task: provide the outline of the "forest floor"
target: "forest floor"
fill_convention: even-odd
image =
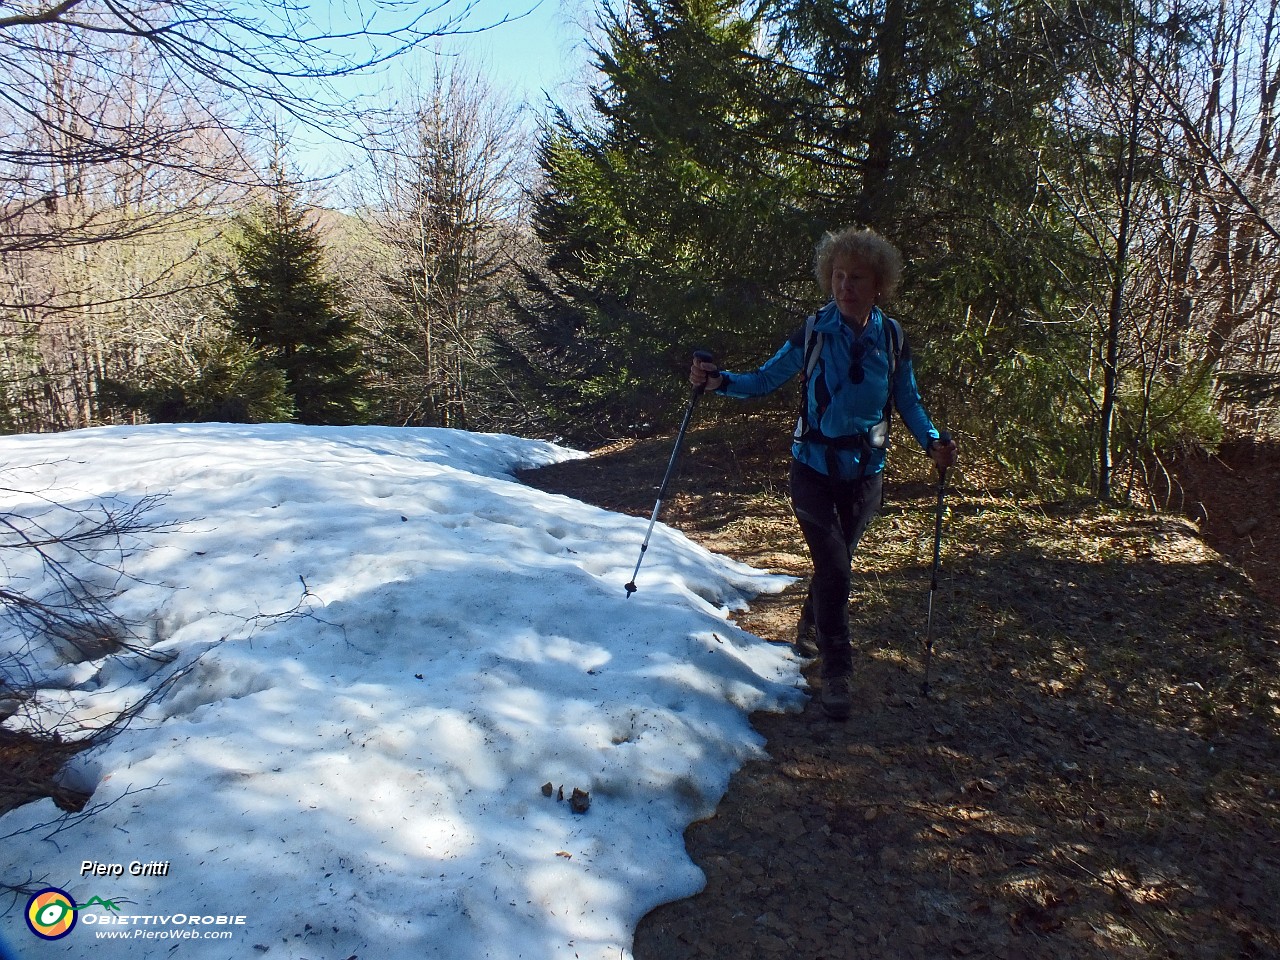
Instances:
[[[853,717],[832,723],[812,700],[800,714],[754,714],[768,754],[737,772],[715,815],[688,828],[686,846],[708,879],[703,893],[653,910],[638,926],[636,960],[786,958],[1243,958],[1280,956],[1280,683],[1280,571],[1274,561],[1280,524],[1280,445],[1230,444],[1216,457],[1189,458],[1178,467],[1183,515],[1101,508],[1095,504],[1025,500],[986,488],[962,467],[949,474],[942,571],[935,607],[931,696],[920,693],[937,487],[924,462],[898,442],[883,509],[860,548],[851,618],[857,651]],[[745,416],[692,429],[661,518],[711,549],[800,580],[782,594],[757,598],[735,621],[770,642],[790,643],[805,588],[806,556],[786,499],[786,441],[775,417]],[[592,457],[525,474],[526,483],[647,518],[672,447],[668,438],[611,445]],[[804,675],[817,686],[816,663]]]

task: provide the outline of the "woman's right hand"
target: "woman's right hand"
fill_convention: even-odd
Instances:
[[[718,367],[714,362],[701,360],[695,357],[691,365],[689,377],[690,384],[696,389],[711,391],[718,389],[722,385],[723,379],[719,373]]]

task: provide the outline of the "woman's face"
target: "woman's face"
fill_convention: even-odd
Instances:
[[[859,326],[866,322],[880,292],[879,277],[867,264],[848,255],[838,255],[833,259],[831,273],[831,286],[832,294],[842,315]]]

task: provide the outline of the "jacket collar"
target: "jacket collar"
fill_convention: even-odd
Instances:
[[[816,317],[815,328],[825,333],[836,331],[846,326],[835,301],[831,301],[821,309]],[[883,315],[878,306],[873,306],[866,326],[860,334],[854,334],[850,327],[850,334],[856,336],[867,337],[876,335],[880,329]]]

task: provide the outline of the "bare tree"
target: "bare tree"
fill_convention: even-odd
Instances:
[[[352,13],[346,5],[309,7],[284,0],[268,0],[251,8],[225,0],[16,0],[5,5],[16,12],[0,16],[0,62],[15,82],[4,98],[21,111],[37,116],[31,107],[43,100],[38,78],[22,68],[47,50],[50,36],[71,36],[94,49],[146,48],[166,65],[168,77],[190,85],[193,97],[206,80],[271,121],[281,110],[299,119],[322,120],[346,102],[322,84],[386,62],[441,36],[484,30],[497,24],[471,25],[472,2],[460,6],[450,0],[416,6],[396,0],[370,0]],[[133,127],[88,121],[82,128],[60,127],[82,149],[131,152],[136,146]],[[498,23],[519,17],[507,14]]]
[[[359,212],[385,249],[383,299],[368,321],[377,327],[375,341],[385,345],[382,386],[393,415],[400,421],[463,427],[475,425],[470,406],[472,376],[487,365],[488,335],[498,318],[500,281],[511,265],[511,249],[520,198],[517,174],[521,160],[518,117],[474,74],[459,65],[410,92],[398,123],[370,135],[369,178],[359,191]]]
[[[26,414],[25,428],[53,429],[95,422],[94,383],[106,369],[119,377],[145,358],[148,335],[139,328],[150,302],[191,294],[194,285],[208,280],[201,251],[263,170],[257,149],[273,137],[282,117],[341,135],[338,118],[358,113],[336,87],[342,79],[392,59],[440,35],[470,31],[470,5],[450,0],[415,8],[396,0],[372,0],[357,18],[345,18],[346,5],[309,9],[282,1],[248,7],[224,0],[18,0],[0,8],[0,332],[7,340],[0,358],[0,383],[9,406]]]
[[[1095,69],[1083,77],[1060,112],[1059,128],[1072,148],[1049,180],[1094,262],[1094,271],[1079,291],[1081,329],[1088,331],[1088,357],[1080,373],[1081,395],[1092,408],[1097,427],[1096,486],[1101,498],[1113,496],[1116,470],[1123,463],[1138,473],[1157,460],[1156,452],[1182,440],[1210,439],[1215,429],[1208,406],[1220,372],[1244,365],[1256,373],[1266,365],[1267,334],[1274,326],[1278,239],[1275,220],[1278,156],[1273,117],[1280,62],[1272,35],[1277,24],[1275,7],[1253,0],[1196,5],[1144,0],[1123,5],[1121,18],[1098,40]]]
[[[1280,299],[1280,126],[1280,13],[1274,4],[1257,0],[1230,0],[1219,5],[1209,25],[1200,63],[1192,74],[1199,82],[1183,88],[1162,88],[1163,100],[1188,132],[1189,151],[1188,176],[1196,188],[1197,204],[1183,222],[1183,233],[1195,243],[1196,255],[1186,258],[1181,280],[1183,321],[1188,327],[1203,326],[1205,343],[1201,378],[1215,377],[1219,396],[1228,401],[1228,413],[1244,430],[1264,427],[1280,403],[1280,344],[1277,340]]]
[[[333,82],[389,60],[433,38],[466,30],[470,5],[451,15],[448,0],[416,9],[395,0],[372,0],[357,21],[316,23],[305,8],[284,1],[260,4],[254,17],[229,0],[18,0],[0,22],[0,166],[0,248],[9,251],[98,240],[103,232],[65,218],[66,208],[94,192],[92,171],[109,170],[115,198],[156,170],[198,171],[211,185],[238,182],[260,165],[235,154],[255,132],[271,139],[282,114],[333,133],[342,130],[335,118],[352,113],[350,99],[338,95]],[[65,216],[57,226],[29,215],[60,212]],[[124,168],[135,176],[117,184]],[[223,145],[208,149],[221,136]]]

